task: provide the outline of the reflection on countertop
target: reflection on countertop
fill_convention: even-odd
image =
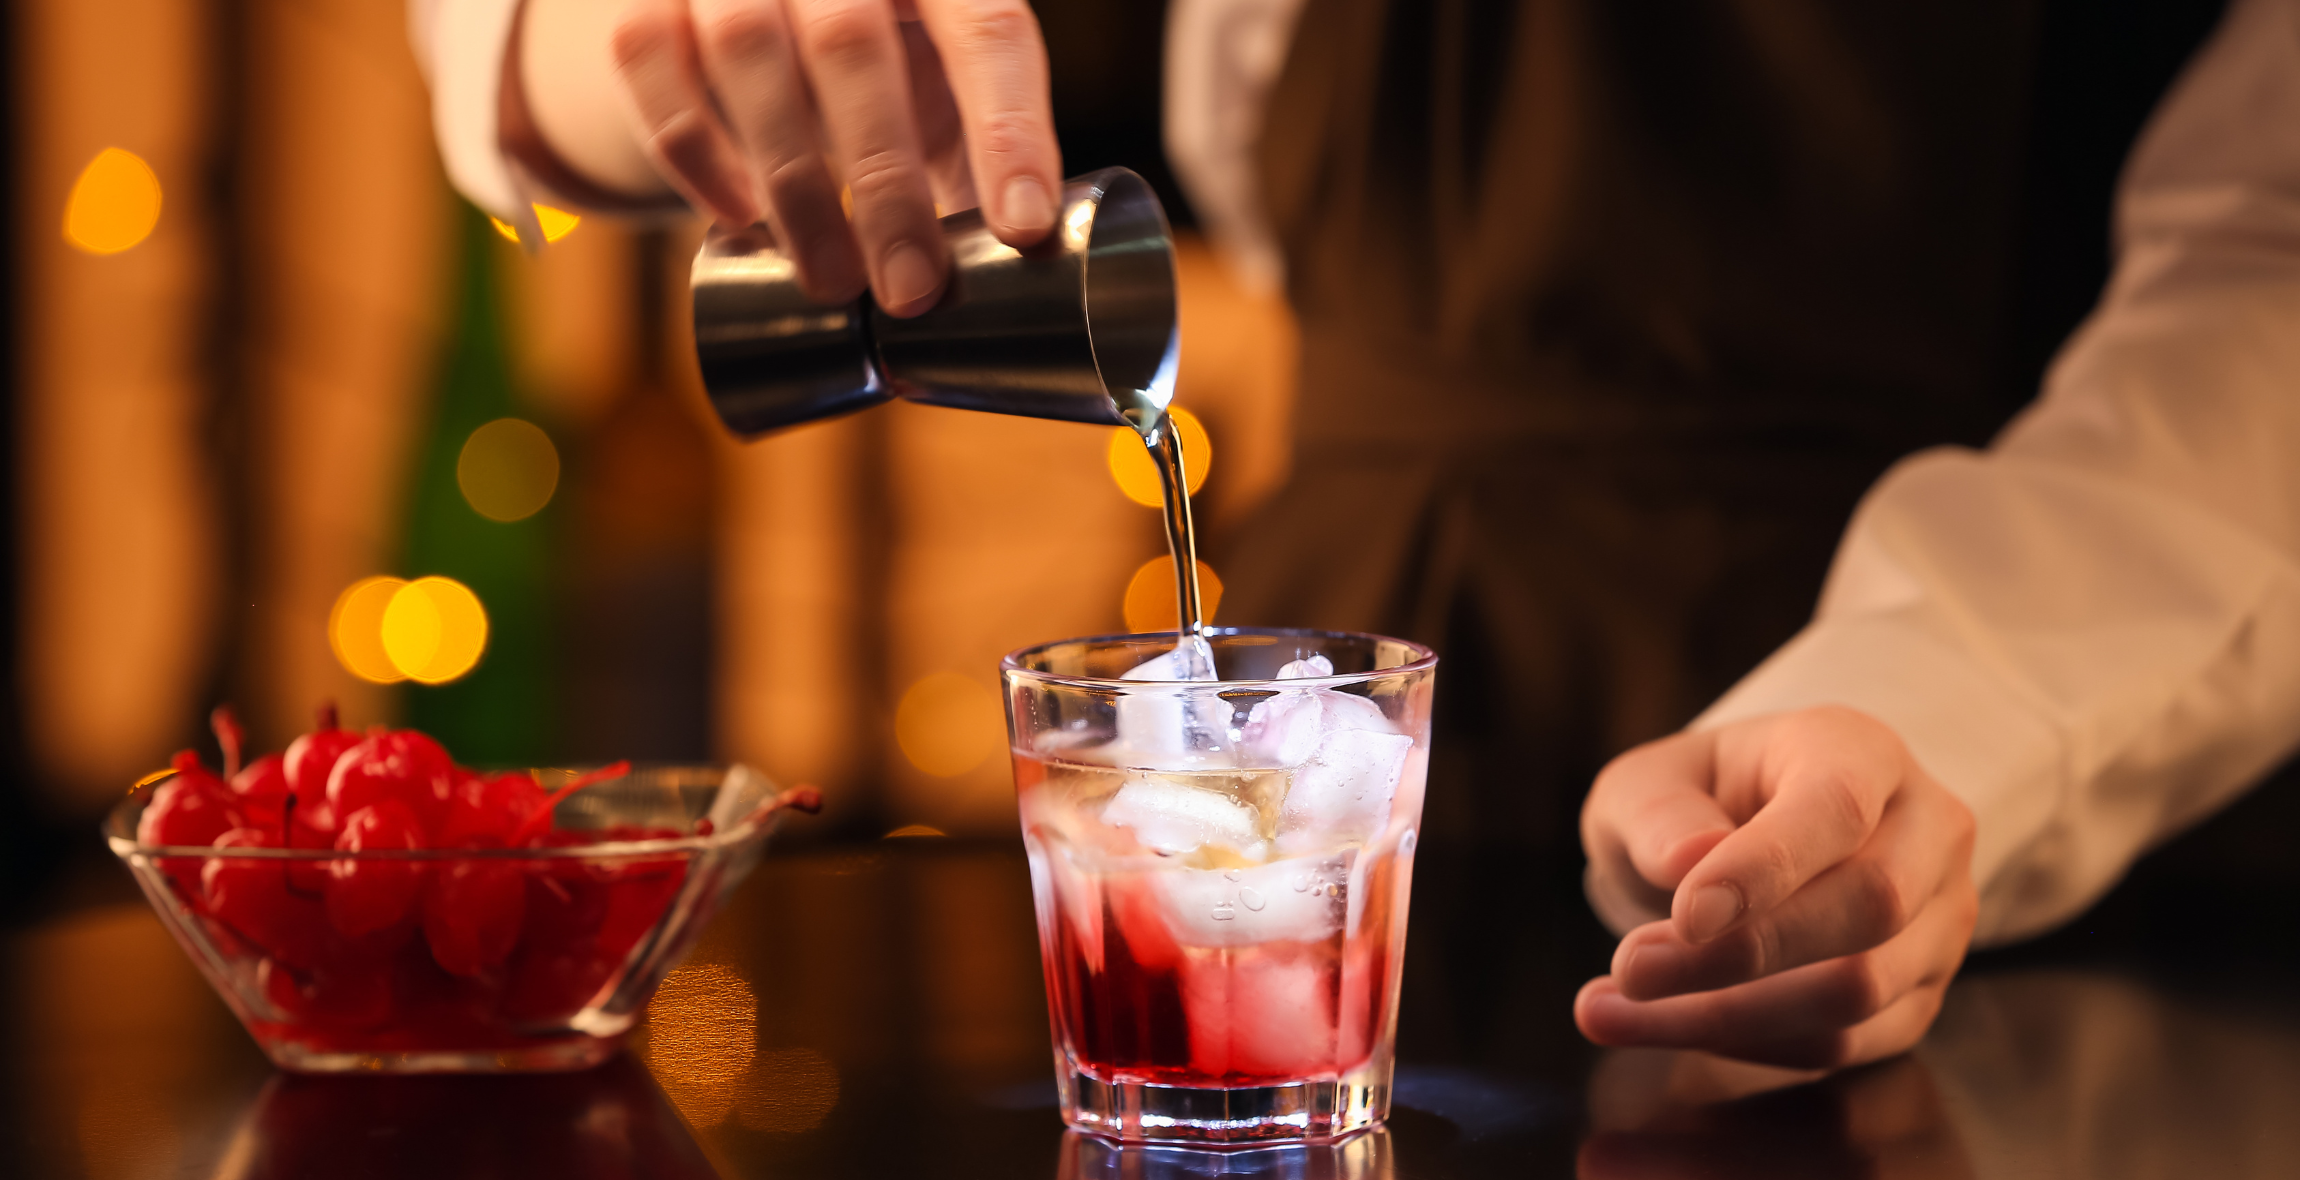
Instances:
[[[302,1180],[309,1177],[357,1175],[422,1175],[428,1180],[495,1180],[510,1177],[645,1177],[663,1180],[710,1180],[719,1175],[645,1068],[627,1053],[598,1068],[578,1073],[500,1078],[449,1076],[308,1078],[277,1074],[263,1089],[213,1168],[214,1180]]]
[[[140,901],[82,906],[0,938],[0,1171],[10,1178],[276,1177],[763,1176],[950,1178],[1395,1180],[1506,1176],[2048,1178],[2300,1176],[2300,992],[2251,967],[2182,963],[2178,983],[2150,982],[2157,960],[2084,970],[1988,963],[1954,985],[1941,1020],[1916,1054],[1818,1081],[1687,1054],[1591,1052],[1543,1023],[1568,1021],[1570,971],[1520,972],[1559,945],[1541,914],[1488,913],[1520,927],[1431,922],[1415,931],[1426,963],[1454,953],[1478,972],[1408,977],[1429,1007],[1407,1000],[1393,1118],[1386,1130],[1328,1147],[1223,1153],[1127,1149],[1064,1133],[1055,1113],[1027,872],[1016,848],[914,840],[773,856],[735,895],[689,961],[673,973],[627,1053],[594,1072],[535,1078],[296,1078],[275,1074]],[[1465,1061],[1439,1025],[1463,1013],[1492,1018],[1493,1040]]]
[[[1589,1087],[1591,1131],[1578,1156],[1581,1177],[1824,1178],[1888,1175],[1916,1180],[2108,1180],[2187,1176],[2283,1178],[2300,1171],[2300,1023],[2293,1005],[2174,990],[2105,971],[2026,970],[1958,980],[1936,1025],[1916,1053],[1820,1081],[1694,1054],[1629,1051],[1606,1055]]]

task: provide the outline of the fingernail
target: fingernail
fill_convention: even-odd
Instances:
[[[907,314],[923,309],[920,304],[934,294],[940,280],[927,252],[915,245],[907,242],[893,246],[885,257],[882,271],[886,288],[884,294],[890,313]]]
[[[1744,903],[1738,891],[1729,885],[1719,884],[1703,887],[1695,892],[1688,907],[1685,935],[1692,942],[1705,942],[1719,935],[1742,914]]]
[[[1005,191],[1004,210],[1007,223],[1010,228],[1024,231],[1043,229],[1050,225],[1054,216],[1051,199],[1044,185],[1036,177],[1020,176],[1010,181]]]
[[[1616,978],[1624,995],[1632,999],[1644,1000],[1672,994],[1679,990],[1679,980],[1683,973],[1685,957],[1679,949],[1667,943],[1650,943],[1633,950]]]

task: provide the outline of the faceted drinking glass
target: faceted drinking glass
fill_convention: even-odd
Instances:
[[[1426,647],[1377,635],[1221,627],[1204,633],[1219,680],[1171,680],[1173,634],[1072,639],[1015,652],[1002,662],[1021,819],[1031,870],[1064,1119],[1075,1129],[1123,1140],[1238,1144],[1330,1140],[1378,1124],[1388,1112],[1400,964],[1428,753],[1436,656]]]

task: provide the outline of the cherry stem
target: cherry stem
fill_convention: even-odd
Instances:
[[[627,760],[621,760],[586,773],[550,795],[530,813],[506,841],[506,847],[519,847],[540,834],[549,820],[556,805],[577,791],[592,785],[625,777],[631,772],[631,763]]]
[[[330,699],[322,701],[317,710],[317,729],[321,731],[332,731],[340,728],[338,710],[335,700]]]
[[[236,776],[240,768],[245,731],[228,704],[220,704],[211,711],[210,721],[212,730],[222,751],[224,771],[223,776],[227,781]]]

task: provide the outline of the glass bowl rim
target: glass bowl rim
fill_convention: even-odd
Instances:
[[[125,809],[148,799],[149,791],[174,778],[174,772],[143,780],[105,814],[104,828],[108,848],[123,861],[135,855],[158,859],[236,860],[282,862],[391,861],[434,862],[477,861],[528,862],[655,859],[721,850],[766,837],[781,813],[791,807],[790,791],[776,791],[776,780],[742,763],[666,763],[635,763],[633,772],[711,770],[729,774],[740,767],[759,777],[770,789],[759,804],[724,831],[670,838],[604,841],[593,844],[535,848],[439,848],[342,851],[327,848],[217,847],[210,845],[154,845],[110,831]],[[536,767],[527,769],[571,769],[562,767]]]
[[[1246,636],[1277,638],[1322,638],[1372,641],[1398,644],[1417,655],[1405,663],[1359,672],[1281,680],[1168,681],[1078,676],[1045,672],[1021,666],[1020,659],[1055,647],[1076,644],[1099,644],[1172,637],[1179,643],[1179,632],[1115,633],[1053,640],[1016,649],[1000,659],[1001,675],[1044,684],[1111,690],[1139,691],[1144,689],[1211,688],[1221,692],[1342,687],[1391,676],[1403,676],[1435,668],[1440,656],[1426,645],[1377,633],[1312,628],[1242,627],[1204,627],[1201,633],[1211,638]]]

